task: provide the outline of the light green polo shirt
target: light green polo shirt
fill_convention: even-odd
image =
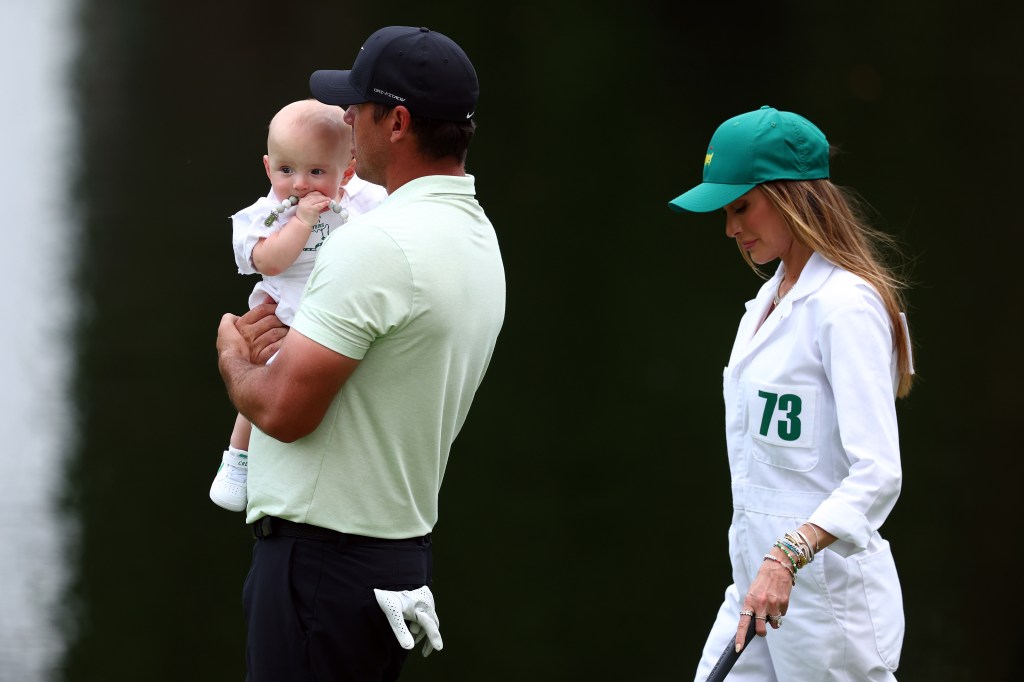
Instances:
[[[313,433],[289,445],[253,429],[249,454],[247,523],[268,515],[360,535],[398,539],[430,533],[438,517],[438,495],[452,443],[460,431],[490,361],[505,312],[505,272],[494,229],[476,200],[473,176],[424,176],[402,186],[377,207],[332,233],[321,248],[292,328],[305,336],[341,354],[361,361]]]

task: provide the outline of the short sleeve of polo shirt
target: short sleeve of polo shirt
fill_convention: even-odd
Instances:
[[[412,274],[405,253],[386,232],[375,226],[353,222],[331,235],[322,246],[293,325],[295,329],[308,338],[336,352],[361,361],[374,340],[401,328],[409,319],[413,301]]]

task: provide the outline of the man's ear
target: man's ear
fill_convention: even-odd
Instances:
[[[405,107],[400,105],[395,107],[391,110],[391,141],[394,142],[406,136],[409,132],[411,127],[412,117],[410,111]]]

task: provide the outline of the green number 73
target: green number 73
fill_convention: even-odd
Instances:
[[[767,437],[773,417],[777,409],[785,413],[778,421],[778,437],[785,441],[795,441],[799,439],[801,432],[801,423],[799,417],[802,406],[802,402],[799,396],[792,394],[785,394],[779,395],[775,393],[763,391],[758,391],[758,396],[765,399],[765,405],[760,428],[760,435]]]

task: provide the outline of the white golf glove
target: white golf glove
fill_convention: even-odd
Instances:
[[[425,586],[415,590],[391,591],[374,589],[377,602],[384,612],[401,646],[406,649],[412,649],[414,644],[427,637],[421,653],[426,657],[435,649],[440,650],[444,647],[439,630],[439,621],[435,608],[434,598],[429,588]]]

